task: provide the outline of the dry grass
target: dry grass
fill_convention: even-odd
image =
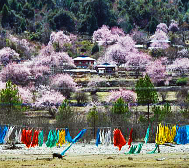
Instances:
[[[116,155],[85,155],[77,156],[75,155],[67,156],[62,159],[54,159],[53,160],[52,155],[19,155],[15,156],[11,155],[1,155],[0,167],[4,168],[9,167],[13,168],[15,167],[19,168],[24,167],[30,167],[34,168],[41,167],[39,168],[56,167],[54,168],[61,167],[81,168],[88,167],[92,168],[103,167],[113,168],[130,167],[136,167],[147,168],[156,167],[160,168],[161,167],[166,168],[175,167],[188,167],[189,163],[189,158],[187,154],[185,153],[163,154],[159,153],[161,154],[149,154],[127,155],[120,154]],[[162,160],[163,161],[157,161],[156,159]]]

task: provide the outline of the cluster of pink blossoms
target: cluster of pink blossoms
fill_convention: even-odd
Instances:
[[[127,103],[131,103],[136,102],[137,96],[137,95],[134,91],[121,89],[118,91],[111,91],[107,101],[109,102],[113,102],[117,101],[117,99],[121,98],[119,97],[123,98],[123,100]]]

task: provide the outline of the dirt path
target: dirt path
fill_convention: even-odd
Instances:
[[[86,167],[90,168],[101,167],[113,168],[122,167],[144,167],[142,168],[149,167],[149,168],[156,167],[161,167],[165,168],[170,167],[170,168],[175,167],[175,168],[179,167],[184,167],[188,168],[189,166],[189,154],[185,153],[173,153],[171,154],[148,154],[130,155],[126,155],[122,154],[118,155],[85,155],[79,156],[73,155],[65,156],[64,159],[54,159],[53,160],[52,155],[19,155],[17,156],[8,154],[4,155],[0,155],[0,167],[3,168],[11,168],[15,167],[20,168],[22,167],[27,168],[27,167],[34,168],[40,167],[43,168],[50,167],[48,168],[55,167],[67,167],[71,168],[76,167],[81,168]],[[159,161],[155,160],[157,159],[161,160]]]

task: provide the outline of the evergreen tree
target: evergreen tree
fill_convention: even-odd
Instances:
[[[148,30],[150,33],[154,33],[158,24],[158,23],[157,19],[153,17],[149,23],[148,26]]]
[[[34,16],[34,11],[29,3],[26,3],[23,8],[22,12],[25,16],[27,18],[33,18]]]
[[[153,114],[154,112],[154,116],[149,120],[153,121],[162,122],[166,117],[170,117],[172,113],[171,109],[171,105],[170,107],[169,103],[167,103],[162,107],[160,109],[160,106],[155,106],[152,108]]]
[[[2,27],[7,27],[9,24],[9,18],[10,14],[9,9],[6,4],[5,4],[2,9],[2,20],[1,21]]]
[[[68,125],[71,124],[71,120],[73,116],[74,112],[72,108],[71,108],[67,99],[66,99],[61,103],[63,104],[59,107],[58,112],[56,116],[56,118],[59,126],[60,125],[66,127],[70,126]]]
[[[95,16],[93,14],[90,18],[89,16],[89,19],[87,23],[88,23],[87,26],[88,24],[87,28],[90,36],[91,35],[92,35],[94,31],[98,29],[97,20]]]
[[[21,112],[21,107],[22,101],[18,91],[18,88],[9,81],[6,84],[6,88],[1,90],[0,93],[0,107],[1,113],[2,111],[5,116],[5,118],[9,121],[13,119],[20,118],[20,115],[22,115],[18,113]]]
[[[147,103],[148,107],[148,123],[149,121],[149,107],[151,103],[156,103],[158,100],[158,95],[154,88],[154,86],[151,81],[148,75],[144,75],[146,76],[144,78],[140,78],[137,82],[136,86],[135,87],[137,95],[137,99],[138,103],[143,104],[141,105],[146,105]]]
[[[22,6],[19,2],[18,5],[18,11],[22,11]]]
[[[10,4],[10,8],[13,10],[17,11],[18,9],[18,4],[17,0],[12,0]]]
[[[64,11],[63,10],[59,11],[54,17],[53,20],[56,26],[56,29],[60,30],[61,29],[65,29],[70,32],[73,32],[75,29],[75,24],[74,19],[75,19],[72,13],[68,11]]]
[[[25,19],[22,19],[20,26],[21,31],[24,32],[26,29],[26,23]]]
[[[94,131],[94,139],[95,137],[95,132],[96,126],[99,121],[98,112],[96,106],[93,106],[89,111],[87,117],[88,123],[89,121],[90,126],[92,126]]]
[[[8,6],[8,0],[1,0],[0,3],[0,12],[2,10],[4,5]]]
[[[128,104],[124,102],[126,101],[122,100],[124,99],[120,97],[113,105],[112,108],[112,112],[115,114],[125,114],[129,112]]]

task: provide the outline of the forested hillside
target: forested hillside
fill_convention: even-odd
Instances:
[[[188,12],[189,2],[186,0],[86,0],[16,0],[1,0],[0,6],[1,16],[0,14],[1,25],[3,29],[11,30],[13,33],[20,34],[24,32],[27,33],[27,38],[31,40],[38,41],[45,43],[49,42],[50,31],[65,30],[74,34],[83,34],[92,35],[92,33],[103,25],[107,25],[110,27],[116,26],[122,28],[127,34],[134,28],[138,28],[150,33],[154,33],[158,24],[161,23],[165,23],[169,25],[172,19],[176,20],[179,24],[180,27],[184,22],[189,23],[189,10]]]

